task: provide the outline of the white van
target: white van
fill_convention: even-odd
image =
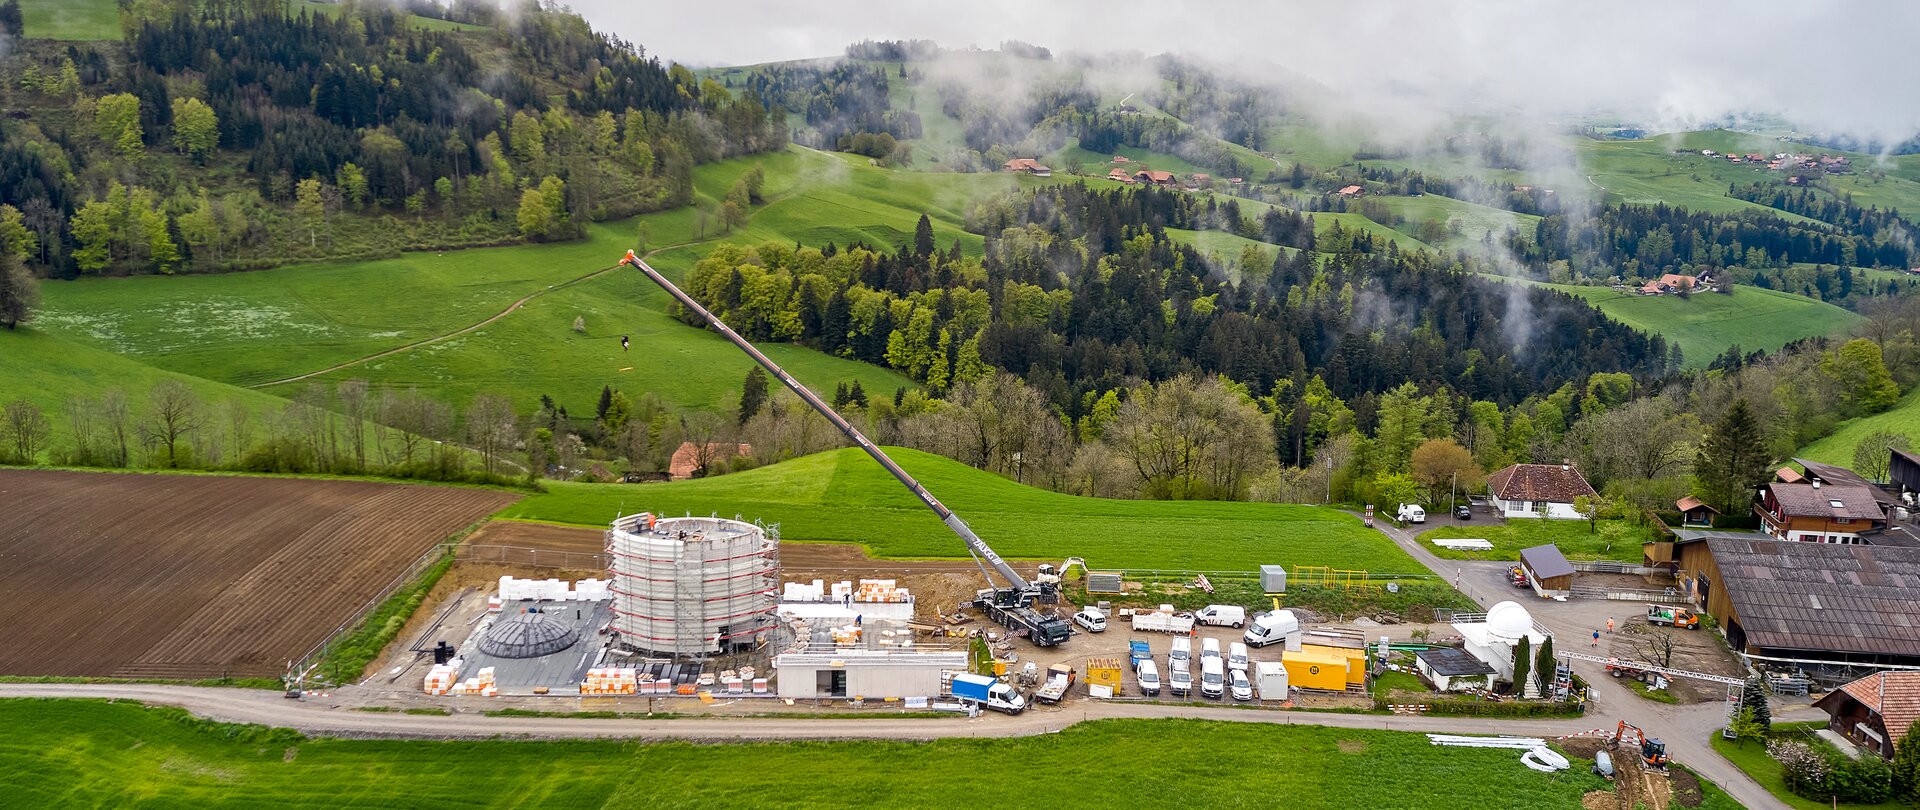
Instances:
[[[1104,632],[1107,628],[1107,618],[1104,612],[1097,608],[1087,607],[1074,614],[1072,621],[1089,632],[1096,633]]]
[[[1191,637],[1177,637],[1172,640],[1170,650],[1168,655],[1170,666],[1182,666],[1191,659]]]
[[[1249,667],[1249,658],[1247,645],[1242,642],[1232,642],[1227,657],[1227,666],[1229,670],[1239,670],[1246,671]]]
[[[1156,663],[1149,659],[1140,661],[1136,668],[1136,680],[1143,695],[1151,697],[1159,695],[1161,688],[1161,683]]]
[[[1219,641],[1214,638],[1204,638],[1201,640],[1202,646],[1201,658],[1203,662],[1210,658],[1216,660],[1221,658],[1221,650]]]
[[[1245,643],[1253,647],[1263,647],[1274,643],[1286,641],[1289,635],[1298,635],[1301,631],[1299,622],[1291,611],[1283,609],[1258,616],[1246,630],[1243,636]]]
[[[1400,504],[1397,514],[1397,519],[1402,523],[1424,524],[1425,520],[1424,508],[1416,504]]]
[[[1201,691],[1203,696],[1212,699],[1218,699],[1224,696],[1225,682],[1224,670],[1221,659],[1217,654],[1211,657],[1207,657],[1202,659]]]
[[[1230,626],[1237,629],[1243,627],[1246,621],[1246,612],[1244,607],[1233,605],[1208,605],[1194,615],[1199,624],[1217,626]]]

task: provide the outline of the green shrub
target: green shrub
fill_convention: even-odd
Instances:
[[[1428,702],[1428,713],[1435,715],[1501,717],[1556,717],[1579,716],[1583,712],[1578,702],[1507,701],[1500,702],[1472,700],[1448,699]]]

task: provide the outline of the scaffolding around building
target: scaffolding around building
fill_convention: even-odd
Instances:
[[[753,650],[765,645],[772,629],[779,586],[778,527],[715,517],[657,517],[649,512],[617,518],[606,534],[614,614],[613,629],[622,648],[675,657],[698,657]]]

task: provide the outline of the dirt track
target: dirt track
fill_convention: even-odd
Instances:
[[[0,675],[159,677],[280,676],[288,659],[304,654],[434,544],[518,498],[511,493],[480,489],[260,477],[0,470],[0,590],[15,608],[8,641],[0,647]]]

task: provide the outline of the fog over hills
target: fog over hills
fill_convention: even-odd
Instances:
[[[838,55],[849,42],[865,39],[932,39],[951,49],[1021,40],[1064,53],[1134,50],[1146,55],[1171,52],[1233,68],[1245,78],[1303,77],[1326,88],[1328,97],[1381,127],[1421,129],[1458,112],[1520,112],[1537,119],[1602,112],[1661,130],[1695,128],[1763,116],[1779,118],[1804,131],[1849,135],[1882,143],[1903,141],[1920,131],[1920,57],[1909,38],[1920,26],[1920,3],[1851,1],[1716,3],[1625,2],[1540,4],[1518,0],[1307,4],[1118,2],[1015,2],[1011,0],[894,4],[826,0],[811,3],[747,2],[720,11],[699,5],[583,0],[572,5],[592,21],[666,59],[693,65],[743,64]]]

